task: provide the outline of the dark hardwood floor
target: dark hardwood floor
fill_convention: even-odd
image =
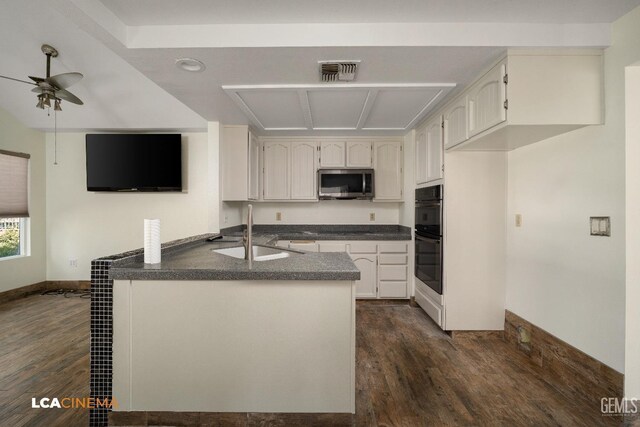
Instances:
[[[203,425],[317,425],[400,426],[495,426],[579,426],[622,425],[623,419],[601,417],[599,404],[564,395],[554,385],[555,378],[547,378],[542,370],[527,358],[496,337],[467,337],[452,339],[437,328],[420,309],[404,304],[375,305],[357,304],[357,414],[354,418],[292,414],[260,414],[190,417],[192,424],[197,419]],[[89,303],[87,299],[35,295],[0,306],[0,425],[88,426],[88,412],[84,410],[57,410],[31,409],[31,397],[88,397],[89,339]],[[142,423],[153,420],[145,416]]]

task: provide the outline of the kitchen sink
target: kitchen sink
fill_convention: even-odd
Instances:
[[[298,254],[301,252],[295,252],[273,247],[256,245],[253,245],[252,250],[253,248],[254,261],[266,261],[278,259],[287,258],[294,254]],[[244,259],[245,255],[245,249],[241,245],[240,247],[236,247],[220,249],[212,249],[213,252],[239,259]]]

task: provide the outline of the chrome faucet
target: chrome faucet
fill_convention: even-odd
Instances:
[[[243,237],[243,243],[245,250],[245,255],[244,259],[246,260],[253,261],[254,255],[253,255],[252,232],[253,220],[252,209],[252,205],[248,203],[247,227],[244,232]]]

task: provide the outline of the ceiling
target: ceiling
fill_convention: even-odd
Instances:
[[[635,7],[638,3],[632,0],[615,0],[611,1],[595,0],[430,0],[320,0],[233,0],[182,0],[178,2],[173,0],[101,0],[125,25],[174,25],[252,23],[340,23],[471,22],[564,23],[592,23],[611,22]]]
[[[39,46],[43,43],[53,44],[62,54],[52,62],[52,74],[80,70],[86,77],[70,89],[86,103],[81,107],[65,103],[57,125],[63,129],[119,130],[124,129],[188,130],[205,129],[207,120],[231,124],[251,124],[264,134],[403,134],[410,125],[459,91],[510,47],[581,48],[609,46],[611,22],[639,4],[640,0],[536,0],[405,0],[401,2],[386,0],[319,1],[303,0],[237,0],[233,2],[214,0],[31,0],[27,2],[0,0],[3,12],[0,16],[0,74],[24,79],[28,75],[43,75],[45,62]],[[23,84],[0,79],[0,105],[32,128],[51,129],[54,121],[35,106],[36,99]],[[356,85],[326,86],[319,83],[318,64],[319,60],[361,60]],[[175,67],[176,58],[195,57],[207,66],[203,73],[189,73]]]

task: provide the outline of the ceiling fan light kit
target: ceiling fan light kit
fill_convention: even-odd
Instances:
[[[51,107],[51,101],[54,100],[54,111],[62,111],[61,102],[63,100],[79,105],[83,105],[82,101],[70,92],[65,89],[76,83],[83,78],[82,74],[77,72],[65,73],[57,75],[51,76],[51,58],[58,58],[59,52],[55,48],[47,44],[43,44],[40,49],[46,57],[46,78],[27,76],[34,82],[30,82],[5,76],[0,77],[11,80],[34,85],[32,92],[37,93],[37,97],[38,101],[36,107],[42,109]]]

